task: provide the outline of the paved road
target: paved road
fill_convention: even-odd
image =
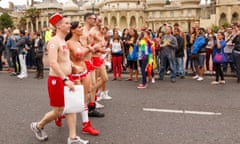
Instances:
[[[239,96],[240,85],[236,83],[235,78],[230,77],[226,79],[227,85],[212,86],[210,83],[215,77],[208,77],[202,82],[198,82],[193,80],[189,77],[183,80],[177,79],[176,83],[170,83],[169,78],[163,81],[157,81],[156,84],[149,84],[149,88],[141,90],[136,89],[137,83],[124,81],[109,81],[108,86],[110,93],[113,98],[113,101],[103,101],[105,108],[102,110],[107,117],[99,119],[93,118],[92,122],[94,126],[101,131],[101,135],[96,137],[85,135],[80,133],[81,125],[81,117],[78,115],[78,126],[77,124],[78,133],[82,138],[90,140],[91,144],[240,144],[240,94]],[[47,79],[41,80],[33,79],[34,74],[30,73],[28,78],[24,80],[20,80],[15,77],[10,77],[8,73],[1,72],[0,75],[0,114],[1,118],[0,133],[0,144],[41,144],[34,137],[32,132],[30,131],[29,124],[33,121],[39,120],[45,113],[50,110],[46,85]],[[43,144],[66,144],[67,135],[67,129],[65,120],[63,128],[58,128],[51,122],[45,129],[49,136],[49,140]],[[143,108],[200,111],[221,113],[221,115],[204,115],[190,114],[168,113],[144,111]]]

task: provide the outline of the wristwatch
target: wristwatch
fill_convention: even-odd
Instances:
[[[68,76],[67,78],[66,76],[63,80],[63,82],[65,82],[69,80]]]

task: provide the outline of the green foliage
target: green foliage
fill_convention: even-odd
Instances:
[[[224,27],[226,28],[230,27],[230,25],[226,20],[223,24]]]
[[[212,28],[215,33],[217,33],[219,29],[219,26],[215,25],[212,25]]]
[[[26,29],[27,22],[25,17],[21,17],[20,21],[19,22],[20,29]]]
[[[13,25],[13,21],[11,17],[8,13],[3,13],[0,17],[0,29],[9,28],[7,27],[12,27]]]
[[[30,8],[25,11],[26,17],[29,17],[31,20],[33,26],[33,30],[36,31],[36,22],[39,17],[40,17],[41,11],[39,9],[35,8]]]

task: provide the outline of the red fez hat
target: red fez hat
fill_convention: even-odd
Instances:
[[[56,13],[49,18],[49,24],[50,22],[53,26],[57,25],[55,24],[60,21],[63,17],[61,14],[57,13]]]

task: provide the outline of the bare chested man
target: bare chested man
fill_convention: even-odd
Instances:
[[[48,112],[39,122],[35,122],[31,123],[31,129],[34,133],[37,139],[41,141],[44,141],[48,139],[47,134],[43,131],[44,126],[52,121],[58,117],[63,113],[64,107],[64,85],[70,88],[68,89],[74,92],[74,83],[67,77],[71,74],[72,70],[72,63],[70,59],[70,54],[69,49],[65,41],[65,35],[69,32],[70,28],[70,20],[57,13],[50,17],[49,21],[56,29],[56,35],[49,41],[48,46],[48,51],[50,68],[48,80],[48,90],[50,102],[51,108],[52,106],[52,111]],[[65,115],[67,120],[69,131],[69,135],[67,144],[86,144],[89,142],[83,140],[78,136],[76,136],[76,113],[70,113]]]
[[[108,77],[105,64],[104,63],[104,58],[101,56],[106,53],[107,53],[107,48],[106,50],[107,42],[105,39],[105,35],[106,35],[108,30],[106,26],[105,28],[102,23],[102,19],[100,15],[98,15],[96,21],[96,26],[91,29],[90,33],[92,37],[91,41],[92,40],[95,43],[94,48],[97,50],[93,54],[92,61],[93,59],[93,65],[95,66],[96,70],[96,80],[97,80],[95,89],[98,89],[102,87],[102,91],[100,94],[100,99],[104,99],[109,100],[113,98],[108,95],[108,91],[106,89],[106,83],[108,79]]]
[[[84,16],[84,21],[85,21],[83,29],[83,34],[80,38],[80,42],[83,47],[91,49],[91,53],[89,53],[86,55],[85,55],[84,59],[87,69],[89,72],[85,79],[89,82],[89,85],[85,87],[86,92],[89,92],[89,103],[88,105],[89,111],[88,115],[91,117],[104,117],[104,114],[97,111],[96,112],[95,94],[96,81],[95,76],[95,67],[93,66],[92,59],[92,53],[96,52],[95,51],[95,43],[91,41],[92,37],[90,33],[89,32],[91,28],[95,25],[96,21],[96,17],[94,14],[90,13],[86,13]]]

